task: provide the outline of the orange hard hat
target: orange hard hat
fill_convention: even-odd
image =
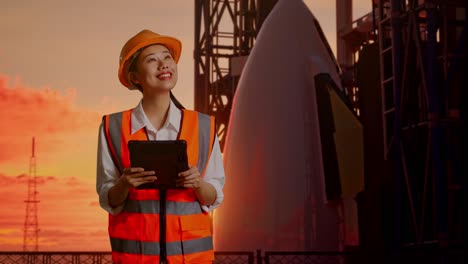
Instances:
[[[128,66],[129,61],[135,53],[142,48],[155,44],[161,44],[166,46],[171,52],[173,56],[176,63],[177,63],[180,57],[182,46],[181,41],[173,37],[166,36],[160,35],[149,30],[143,30],[128,40],[123,47],[120,54],[119,61],[119,65],[118,76],[121,83],[126,87],[130,89],[136,89],[128,80]]]

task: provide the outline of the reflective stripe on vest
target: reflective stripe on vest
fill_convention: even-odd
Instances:
[[[112,249],[117,252],[123,252],[131,254],[159,255],[159,250],[160,250],[158,242],[151,242],[131,240],[127,240],[115,238],[111,238]],[[170,242],[166,244],[168,256],[188,254],[206,251],[213,249],[212,237],[204,237],[204,238],[182,241]]]
[[[128,200],[123,208],[123,212],[131,213],[150,214],[160,214],[160,205],[158,200],[138,200],[140,201],[132,200]],[[166,214],[180,215],[184,215],[199,214],[203,212],[198,202],[186,202],[166,201]]]
[[[118,263],[130,260],[134,263],[140,263],[142,258],[154,257],[159,255],[159,190],[141,190],[131,189],[122,212],[114,216],[109,214],[109,232],[113,254],[113,262]],[[209,216],[203,212],[193,190],[188,189],[184,190],[168,190],[166,203],[167,225],[166,237],[167,253],[169,262],[186,258],[207,261],[212,261],[214,257]],[[211,153],[215,135],[215,125],[214,118],[194,111],[183,110],[181,127],[177,138],[186,140],[189,164],[196,165],[203,177]],[[131,122],[132,110],[126,111],[105,116],[103,122],[108,146],[116,167],[122,172],[124,168],[130,167],[129,153],[127,144],[129,140],[148,140],[146,132],[144,128],[131,134]]]

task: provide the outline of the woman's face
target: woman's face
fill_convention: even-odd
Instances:
[[[133,82],[141,86],[145,94],[149,93],[169,91],[174,87],[178,79],[177,70],[177,65],[168,49],[162,45],[152,45],[145,48],[140,54],[137,59],[136,66],[136,71],[133,75]]]

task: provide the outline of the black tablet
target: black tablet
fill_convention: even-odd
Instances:
[[[131,167],[142,167],[147,171],[152,170],[156,172],[157,180],[153,183],[148,183],[138,186],[137,189],[184,189],[184,187],[177,187],[176,182],[178,173],[188,170],[187,144],[185,140],[143,140],[129,140],[128,145],[130,156]]]

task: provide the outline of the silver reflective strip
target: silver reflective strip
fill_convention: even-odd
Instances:
[[[155,255],[159,255],[160,251],[160,247],[159,242],[150,242],[142,241],[130,240],[115,238],[110,237],[112,251],[117,252],[133,254]],[[167,253],[168,256],[196,253],[211,250],[213,249],[212,237],[204,237],[204,238],[182,241],[168,242],[166,243]]]
[[[160,251],[160,247],[159,242],[146,242],[134,240],[128,240],[116,238],[110,238],[112,251],[124,253],[137,254],[155,255],[159,255]]]
[[[198,162],[197,166],[201,174],[204,170],[208,159],[209,149],[210,147],[211,149],[210,140],[210,117],[207,115],[198,112],[199,139]]]
[[[182,242],[183,246],[183,250],[184,254],[188,254],[207,251],[213,249],[213,246],[212,237],[205,237],[199,239],[187,240]],[[169,249],[168,251],[168,256],[169,254]]]
[[[120,113],[115,113],[110,115],[109,120],[109,132],[111,139],[112,144],[115,152],[119,168],[122,173],[123,169],[123,165],[121,159],[121,144],[122,136],[121,132],[122,128],[122,112],[118,112]]]
[[[160,214],[160,207],[159,200],[127,200],[123,210],[124,212],[146,214]],[[166,201],[166,214],[177,215],[184,215],[199,214],[203,212],[198,201],[192,202],[184,202]]]

